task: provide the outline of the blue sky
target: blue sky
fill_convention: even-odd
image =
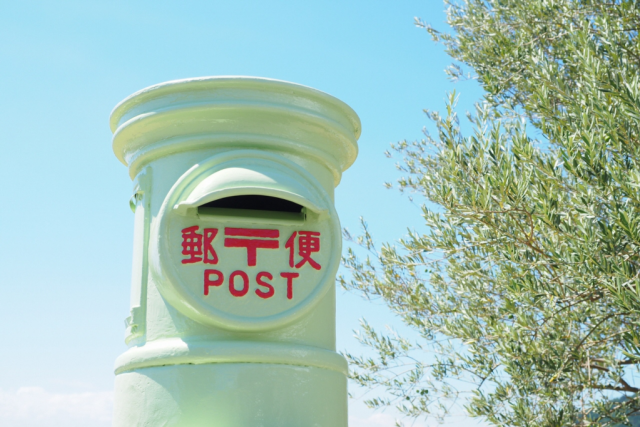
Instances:
[[[394,162],[382,154],[394,141],[419,138],[427,121],[421,109],[443,109],[446,92],[456,89],[461,92],[460,111],[468,110],[482,94],[474,82],[451,84],[442,70],[451,62],[441,47],[433,44],[426,33],[413,25],[414,16],[445,29],[442,0],[360,1],[135,1],[0,1],[0,194],[3,200],[0,223],[0,424],[9,427],[110,425],[114,359],[125,350],[123,319],[128,315],[133,219],[128,203],[132,190],[126,168],[113,156],[108,120],[111,109],[122,99],[141,88],[167,80],[210,75],[249,75],[287,80],[320,89],[345,101],[359,114],[363,126],[358,160],[344,175],[336,194],[336,204],[343,226],[357,232],[359,217],[364,215],[378,241],[393,241],[405,235],[407,227],[420,227],[420,209],[394,190],[385,190],[382,183],[397,179]],[[362,316],[376,325],[400,325],[380,306],[338,289],[338,348],[355,354],[362,351],[352,336]],[[370,413],[358,399],[350,402],[351,426],[392,426],[393,413]],[[469,425],[469,421],[456,417],[449,425]]]

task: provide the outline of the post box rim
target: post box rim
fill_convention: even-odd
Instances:
[[[118,103],[113,109],[110,115],[110,130],[115,133],[124,114],[131,108],[163,95],[180,92],[186,89],[193,90],[200,86],[204,87],[218,85],[222,86],[251,87],[261,86],[275,89],[279,88],[289,91],[294,91],[299,95],[317,99],[338,109],[345,115],[353,125],[354,134],[356,141],[361,133],[361,122],[359,116],[350,106],[339,99],[327,93],[308,86],[283,80],[260,77],[246,76],[207,76],[173,80],[152,85],[137,91]]]
[[[134,178],[146,164],[173,153],[203,149],[235,148],[237,144],[259,146],[268,149],[290,152],[317,160],[328,168],[334,176],[334,187],[340,182],[342,173],[352,165],[358,153],[357,141],[361,132],[361,122],[354,110],[342,101],[324,92],[306,86],[279,80],[257,77],[213,76],[176,80],[157,84],[136,92],[119,103],[111,113],[110,126],[113,133],[112,149],[119,160],[128,167],[130,176]],[[259,117],[256,122],[252,117],[253,113]],[[261,119],[267,123],[256,126]],[[241,111],[247,114],[243,119]]]

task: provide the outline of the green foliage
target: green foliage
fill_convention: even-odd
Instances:
[[[444,416],[461,393],[472,393],[465,399],[467,411],[496,425],[523,426],[630,425],[629,416],[640,413],[640,385],[634,375],[640,363],[640,97],[640,1],[547,0],[469,0],[449,3],[448,20],[455,32],[444,34],[418,21],[458,61],[448,71],[453,79],[464,77],[463,68],[470,67],[488,94],[469,119],[474,127],[471,136],[462,135],[455,109],[455,93],[449,99],[445,116],[427,111],[438,133],[421,141],[397,143],[393,148],[402,155],[400,190],[420,194],[433,208],[423,207],[426,234],[412,232],[397,244],[376,248],[367,230],[356,240],[374,255],[362,260],[350,249],[344,260],[351,277],[341,279],[343,286],[382,300],[422,337],[413,343],[395,334],[381,334],[365,324],[361,340],[376,350],[377,358],[362,358],[349,355],[353,379],[363,386],[385,388],[387,397],[370,399],[370,406],[397,405],[407,416]]]

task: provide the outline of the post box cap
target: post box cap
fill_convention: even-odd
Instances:
[[[356,113],[345,103],[323,92],[301,85],[272,79],[249,77],[202,77],[167,82],[148,87],[126,98],[115,107],[111,115],[110,126],[114,133],[113,148],[118,159],[130,168],[130,176],[134,176],[147,164],[155,159],[178,152],[208,148],[252,148],[281,151],[315,158],[331,169],[336,186],[343,172],[353,163],[357,155],[357,143],[361,130],[361,123]]]

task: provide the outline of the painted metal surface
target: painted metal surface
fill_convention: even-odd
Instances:
[[[335,352],[335,278],[341,251],[340,225],[333,203],[333,192],[343,173],[356,159],[360,124],[358,117],[346,104],[326,94],[304,86],[274,80],[243,77],[207,77],[163,83],[135,93],[116,106],[111,116],[114,152],[134,181],[134,194],[129,204],[135,213],[134,250],[130,316],[126,320],[126,341],[130,348],[116,360],[116,390],[114,426],[275,426],[347,426],[346,360]]]

